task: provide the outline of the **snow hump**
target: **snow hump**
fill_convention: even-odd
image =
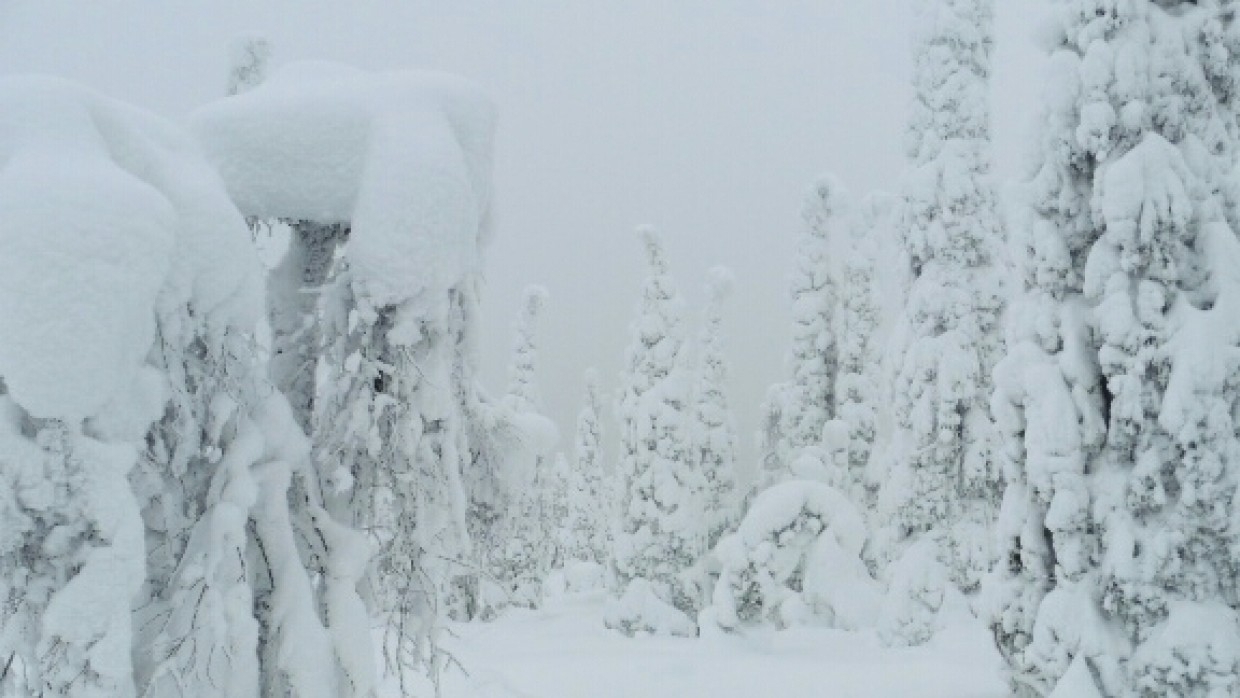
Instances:
[[[187,136],[167,121],[60,79],[36,77],[0,78],[0,337],[0,375],[13,398],[35,417],[79,419],[95,415],[109,399],[132,385],[154,339],[156,304],[192,302],[200,316],[223,325],[253,326],[262,301],[259,265],[243,218],[229,200],[220,181]]]
[[[450,288],[479,264],[478,251],[488,224],[491,193],[491,160],[496,116],[493,104],[473,83],[447,74],[416,71],[374,73],[327,62],[290,63],[253,90],[209,104],[194,115],[190,124],[207,154],[220,171],[235,202],[247,215],[352,224],[346,253],[351,270],[377,305],[396,303],[425,292]]]

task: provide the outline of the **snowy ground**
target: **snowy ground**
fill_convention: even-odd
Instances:
[[[690,698],[771,697],[788,698],[1001,698],[1008,695],[1000,675],[1000,659],[982,625],[974,621],[948,627],[929,646],[907,649],[884,649],[872,632],[852,633],[811,627],[749,636],[715,636],[691,640],[659,637],[627,638],[604,629],[601,620],[602,595],[589,593],[550,601],[540,612],[513,611],[494,622],[453,626],[452,650],[471,673],[468,677],[454,670],[446,681],[445,698]]]

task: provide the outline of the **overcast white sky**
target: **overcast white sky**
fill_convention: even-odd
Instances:
[[[543,327],[542,387],[547,407],[563,428],[571,430],[586,367],[597,366],[609,390],[614,387],[641,281],[641,251],[631,231],[637,223],[654,223],[665,231],[671,262],[695,321],[706,269],[719,263],[732,267],[738,280],[726,319],[734,378],[732,389],[746,470],[751,469],[753,433],[766,385],[784,379],[789,320],[786,290],[804,189],[819,172],[834,172],[858,195],[873,189],[895,190],[903,165],[900,143],[909,95],[911,0],[649,0],[227,1],[223,2],[0,0],[0,73],[46,72],[75,79],[102,91],[180,120],[196,106],[219,97],[224,90],[226,45],[240,31],[260,31],[273,41],[277,62],[307,58],[335,59],[370,68],[434,68],[462,74],[482,84],[499,103],[501,120],[496,167],[497,236],[488,253],[483,341],[484,381],[494,393],[504,389],[512,321],[523,285],[540,282],[552,292]],[[1033,0],[999,0],[995,105],[997,170],[1006,179],[1016,175],[1037,103],[1038,67],[1030,36],[1037,5]]]

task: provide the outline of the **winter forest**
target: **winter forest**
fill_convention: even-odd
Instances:
[[[724,265],[726,234],[678,247],[679,230],[632,210],[625,233],[575,231],[579,246],[539,261],[509,251],[540,232],[506,223],[506,181],[547,187],[557,154],[502,170],[506,139],[530,122],[492,89],[568,94],[520,68],[501,86],[428,62],[377,63],[346,22],[320,56],[260,31],[235,32],[195,57],[215,73],[176,72],[201,45],[164,43],[166,59],[122,41],[98,44],[114,65],[65,48],[113,30],[83,15],[72,37],[39,53],[40,30],[77,16],[74,4],[1,8],[0,93],[0,698],[726,697],[1077,698],[1240,698],[1240,3],[1232,0],[1020,0],[1040,7],[1013,32],[995,29],[1004,0],[912,0],[888,31],[907,59],[891,77],[906,86],[892,109],[864,113],[865,90],[828,94],[823,109],[882,124],[889,110],[899,130],[812,160],[816,174],[787,189],[789,226],[739,234],[787,241],[771,275],[758,257]],[[651,118],[701,132],[755,179],[749,149],[779,149],[779,137],[746,146],[719,135],[736,116],[711,107],[712,85],[670,87],[633,78],[632,92],[702,101],[699,110],[620,114],[640,134]],[[593,143],[562,180],[647,176],[609,120],[549,123],[545,129]],[[585,286],[557,289],[551,267],[623,270],[589,321],[554,324]],[[1037,86],[1017,157],[995,137],[1016,83]],[[778,1],[738,13],[735,26],[801,39]],[[466,53],[474,16],[443,19],[432,33]],[[1037,52],[1037,72],[997,68],[1006,40]],[[170,110],[152,85],[192,83],[193,104]],[[178,10],[133,9],[148,36]],[[534,43],[508,56],[545,51],[548,63],[572,62],[572,50]],[[900,155],[892,176],[863,175],[888,147]],[[653,56],[661,36],[697,36],[687,21],[650,31]],[[525,288],[488,290],[495,264]],[[692,160],[697,140],[655,144]],[[778,93],[816,89],[771,78]],[[762,301],[761,284],[780,287],[778,303]],[[766,375],[760,394],[736,386]],[[673,206],[693,201],[688,179]]]

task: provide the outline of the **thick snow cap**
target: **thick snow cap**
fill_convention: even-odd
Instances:
[[[223,175],[233,199],[247,215],[352,224],[346,253],[352,271],[377,306],[400,302],[426,291],[448,289],[477,266],[480,241],[487,224],[491,193],[491,163],[496,111],[492,103],[473,83],[445,74],[415,71],[372,73],[333,63],[307,62],[288,64],[256,89],[208,105],[195,114],[191,124],[205,151]]]
[[[0,375],[13,398],[35,417],[79,419],[95,415],[106,402],[132,386],[153,342],[156,302],[193,303],[200,316],[226,324],[254,325],[261,302],[259,267],[242,217],[229,201],[221,183],[187,138],[168,122],[65,81],[51,78],[21,77],[0,80]]]

